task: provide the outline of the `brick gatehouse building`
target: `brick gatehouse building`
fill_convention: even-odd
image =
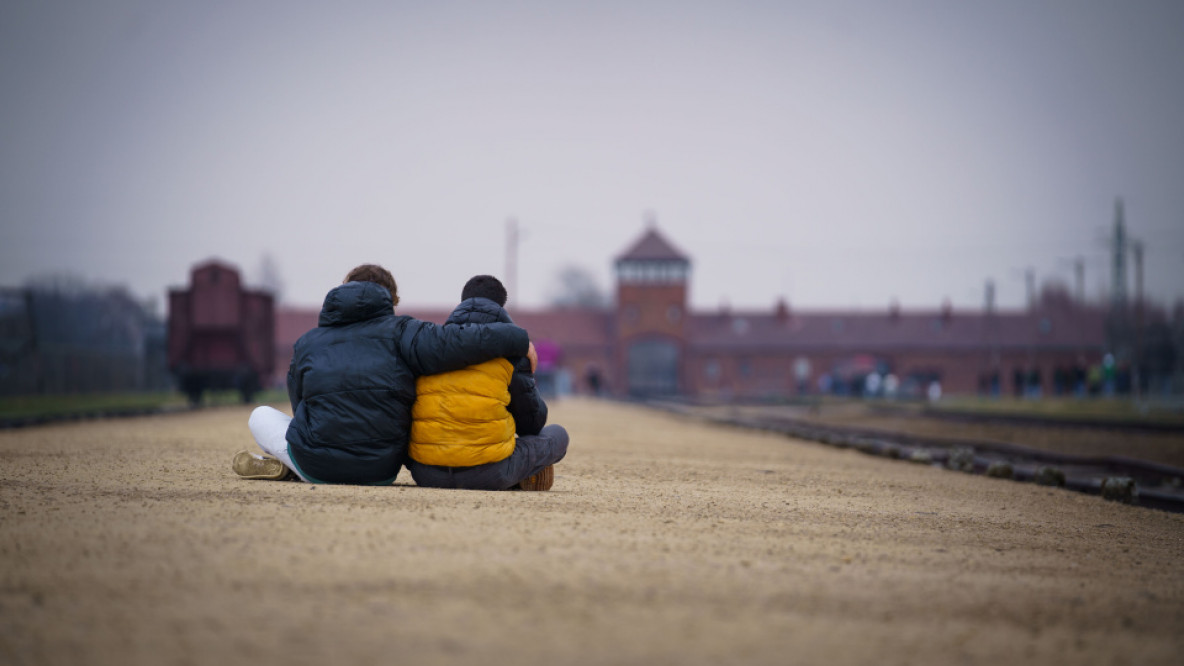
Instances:
[[[691,311],[687,305],[691,259],[672,244],[652,225],[615,262],[615,301],[607,308],[556,308],[533,310],[508,309],[515,322],[528,330],[539,348],[545,379],[559,392],[598,393],[617,396],[678,395],[701,398],[768,399],[826,392],[856,394],[893,388],[902,395],[922,395],[936,380],[945,394],[1004,393],[1067,393],[1083,379],[1086,368],[1099,365],[1106,351],[1106,311],[1075,302],[1064,289],[1047,289],[1030,309],[1001,311],[987,305],[979,311],[954,310],[948,305],[928,311],[904,311],[893,305],[880,310],[826,310],[798,311],[782,300],[766,310]],[[277,307],[277,379],[281,386],[296,338],[316,325],[318,310]],[[399,313],[438,323],[447,318],[451,305],[437,310],[399,308]]]

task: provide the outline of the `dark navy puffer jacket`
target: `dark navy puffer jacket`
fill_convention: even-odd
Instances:
[[[499,357],[524,356],[530,343],[526,331],[509,323],[440,326],[394,314],[391,296],[385,288],[371,282],[349,282],[327,293],[317,327],[297,340],[288,376],[288,390],[294,415],[286,435],[292,459],[308,479],[326,483],[379,484],[392,483],[407,455],[411,407],[415,399],[416,376],[452,371]]]
[[[548,412],[546,404],[539,392],[531,369],[529,359],[523,356],[507,358],[515,367],[509,386],[510,398],[508,409],[516,423],[516,434],[520,436],[537,435],[546,424]],[[495,302],[485,298],[471,298],[463,301],[457,306],[446,321],[446,324],[468,324],[513,323],[506,310]]]

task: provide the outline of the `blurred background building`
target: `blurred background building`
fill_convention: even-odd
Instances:
[[[1026,308],[996,308],[993,283],[987,281],[981,309],[955,309],[947,302],[928,309],[904,309],[892,302],[879,309],[797,309],[782,299],[763,309],[692,310],[688,300],[693,261],[651,223],[615,260],[615,298],[604,298],[576,272],[560,275],[561,293],[548,308],[509,309],[514,320],[529,331],[540,353],[539,383],[549,392],[635,397],[672,396],[716,400],[770,400],[824,394],[918,398],[948,394],[1029,397],[1056,396],[1167,395],[1184,393],[1184,303],[1169,309],[1143,299],[1138,267],[1141,257],[1126,238],[1119,204],[1113,237],[1114,275],[1124,277],[1128,255],[1136,262],[1134,290],[1116,276],[1108,302],[1086,302],[1079,284],[1075,292],[1060,283],[1032,286]],[[169,290],[168,326],[149,303],[139,302],[124,289],[90,285],[77,278],[55,277],[0,291],[0,395],[179,389],[200,397],[200,388],[238,388],[248,397],[259,388],[282,388],[295,341],[318,322],[317,308],[275,305],[270,291],[245,287],[234,265],[212,260],[193,266],[188,287]],[[400,308],[398,312],[441,324],[455,304],[432,308]]]
[[[509,311],[514,320],[529,331],[540,352],[540,382],[555,392],[639,397],[676,395],[704,399],[775,399],[824,393],[857,396],[924,397],[944,393],[1034,397],[1060,395],[1110,395],[1137,391],[1165,393],[1181,390],[1181,351],[1184,347],[1184,313],[1179,305],[1173,313],[1128,299],[1106,305],[1089,303],[1063,285],[1049,284],[1033,295],[1026,309],[1004,310],[995,307],[993,284],[987,283],[981,310],[954,310],[948,302],[927,310],[905,310],[893,303],[880,310],[796,310],[783,299],[762,310],[691,311],[687,303],[692,260],[651,224],[615,261],[616,297],[610,305],[582,304],[580,300],[543,309]],[[276,385],[281,386],[295,340],[318,321],[315,308],[280,307],[276,315]],[[399,313],[438,323],[445,321],[451,306],[437,309],[399,309]],[[1134,331],[1143,331],[1136,345]]]

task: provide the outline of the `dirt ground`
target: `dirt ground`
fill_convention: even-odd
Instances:
[[[1087,495],[892,461],[773,435],[710,425],[625,405],[572,399],[552,406],[552,421],[568,426],[573,442],[550,493],[447,491],[416,488],[405,471],[394,488],[348,487],[240,480],[230,471],[231,454],[252,444],[246,429],[247,409],[225,408],[152,417],[75,423],[0,432],[0,664],[467,664],[535,663],[572,664],[1179,664],[1184,646],[1184,516],[1112,503]]]

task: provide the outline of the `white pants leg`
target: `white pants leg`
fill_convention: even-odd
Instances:
[[[286,434],[291,418],[284,413],[269,406],[261,406],[254,409],[249,419],[248,426],[251,433],[257,443],[262,450],[278,459],[304,481],[309,481],[298,470],[291,460],[286,439]]]

